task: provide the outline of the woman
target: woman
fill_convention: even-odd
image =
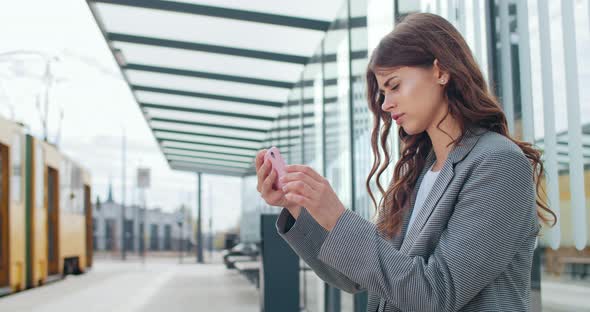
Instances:
[[[325,178],[306,166],[288,165],[283,189],[272,189],[277,173],[263,160],[264,150],[257,155],[258,190],[268,204],[284,207],[277,222],[278,232],[323,280],[352,294],[364,290],[369,292],[368,311],[523,311],[530,310],[530,275],[533,252],[540,227],[539,218],[547,223],[543,210],[556,217],[538,195],[543,168],[540,153],[529,144],[509,137],[505,115],[495,98],[488,90],[483,77],[466,43],[457,30],[445,19],[433,14],[414,14],[409,16],[382,40],[371,56],[367,72],[368,103],[375,119],[371,142],[375,160],[367,181],[367,189],[378,210],[376,223],[370,222],[344,207]],[[378,180],[390,162],[387,143],[392,121],[397,123],[403,147],[388,188],[384,190]],[[377,206],[369,182],[377,171],[377,184],[383,198]],[[385,156],[381,160],[379,148]]]

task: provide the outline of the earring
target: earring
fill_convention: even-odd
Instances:
[[[446,84],[447,80],[446,82],[446,79],[440,79],[439,82],[441,84]]]

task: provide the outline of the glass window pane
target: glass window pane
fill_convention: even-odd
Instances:
[[[133,70],[127,70],[126,72],[132,85],[136,85],[194,92],[233,96],[237,94],[241,97],[262,100],[282,102],[288,94],[286,90],[283,89],[249,84],[214,80],[208,79],[187,77],[175,75],[155,73]]]
[[[252,131],[240,130],[226,129],[217,127],[213,127],[202,125],[193,125],[170,122],[154,121],[150,121],[150,125],[151,125],[153,129],[160,129],[193,133],[195,133],[228,136],[232,136],[238,139],[242,138],[246,138],[258,140],[263,140],[267,133],[261,132],[256,132]]]
[[[217,138],[200,135],[190,135],[178,134],[156,131],[155,134],[157,138],[175,140],[191,142],[197,142],[215,144],[226,145],[236,147],[252,148],[257,149],[261,147],[259,143],[245,141],[237,139],[233,139]]]
[[[42,145],[39,141],[35,141],[35,163],[34,167],[35,173],[35,205],[37,209],[44,209],[44,197],[45,191],[44,186],[45,188],[45,174],[44,155]]]
[[[23,139],[21,134],[14,134],[11,148],[12,176],[10,185],[12,201],[16,203],[22,203],[22,184],[22,167],[23,145],[22,143]]]
[[[230,75],[293,82],[301,70],[301,65],[297,64],[219,54],[180,49],[120,42],[115,42],[114,46],[122,51],[126,62],[131,63],[186,70],[225,74]],[[167,55],[167,57],[160,57],[163,55]]]
[[[225,124],[230,125],[239,125],[240,127],[244,127],[256,129],[267,129],[272,123],[271,121],[255,120],[246,118],[225,116],[209,114],[190,113],[156,108],[144,108],[148,115],[148,116],[189,122],[197,122],[221,125]]]
[[[257,152],[253,151],[250,151],[237,148],[229,147],[219,147],[211,146],[195,143],[184,143],[164,141],[160,144],[164,147],[188,149],[200,151],[217,152],[226,153],[234,155],[248,156],[254,158]]]
[[[242,114],[247,114],[272,118],[274,118],[278,115],[279,109],[271,107],[252,104],[226,101],[214,100],[188,96],[178,95],[171,95],[162,93],[141,91],[136,91],[136,96],[140,102],[174,106],[188,108],[193,108],[206,110]]]
[[[322,32],[298,28],[243,21],[192,14],[188,14],[165,11],[99,3],[97,5],[99,13],[104,19],[106,28],[111,32],[189,42],[193,42],[280,53],[287,53],[295,55],[311,55],[316,44],[321,40]],[[196,30],[208,29],[206,31],[178,31],[179,29]],[[131,23],[129,16],[134,16]],[[239,29],[239,35],[235,34]],[[259,36],[262,32],[265,36]]]
[[[275,0],[242,1],[228,0],[179,0],[179,2],[194,3],[233,8],[243,10],[262,12],[266,13],[300,17],[330,21],[332,20],[336,11],[341,4],[341,1],[326,1],[306,0],[302,0],[295,2],[282,2],[281,5],[275,5],[277,4]]]

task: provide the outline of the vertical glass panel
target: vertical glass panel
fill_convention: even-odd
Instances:
[[[322,71],[321,54],[321,44],[316,52],[312,57],[312,60],[306,67],[303,74],[303,111],[304,115],[303,122],[303,135],[304,157],[303,162],[313,167],[318,173],[322,174],[321,154],[319,158],[316,149],[319,147],[321,153],[321,138],[318,140],[318,132],[321,136],[322,100],[321,95],[323,86],[321,78]]]
[[[590,224],[589,207],[590,190],[588,186],[590,175],[590,94],[586,88],[575,87],[590,83],[589,59],[581,56],[590,46],[590,34],[588,30],[588,3],[583,1],[496,1],[493,16],[496,25],[494,42],[497,84],[507,116],[511,115],[506,104],[507,100],[513,99],[513,136],[531,142],[543,151],[543,160],[546,174],[542,182],[546,191],[549,206],[558,216],[558,222],[554,228],[544,226],[540,234],[537,251],[539,264],[533,267],[533,276],[536,270],[541,270],[541,286],[543,310],[579,310],[584,308],[582,301],[573,299],[568,291],[557,291],[566,288],[582,292],[587,290],[589,286],[573,281],[583,274],[583,262],[590,258],[588,228]]]
[[[495,1],[495,35],[497,39],[495,48],[496,62],[495,70],[496,76],[499,80],[498,87],[498,93],[508,124],[508,128],[511,134],[518,138],[522,137],[521,117],[520,86],[520,81],[518,78],[518,48],[517,41],[518,35],[516,29],[516,3],[507,1]]]
[[[324,133],[325,129],[324,98],[324,94],[325,86],[323,76],[324,78],[323,60],[321,73],[316,74],[314,78],[314,119],[313,123],[314,135],[314,160],[316,164],[315,168],[325,176],[325,138]],[[322,52],[323,50],[323,43],[322,45]],[[322,59],[323,57],[323,51],[322,53]]]
[[[338,27],[327,32],[325,40],[325,53],[333,59],[326,59],[324,84],[328,85],[329,80],[336,80],[336,84],[326,86],[324,97],[325,104],[327,177],[335,190],[346,207],[351,207],[350,196],[350,162],[349,135],[350,131],[349,122],[349,93],[350,89],[349,66],[349,45],[346,27]],[[336,24],[346,24],[347,10],[344,6],[337,18],[342,21]]]
[[[367,20],[367,41],[368,53],[370,54],[384,36],[393,30],[394,24],[394,1],[388,0],[368,0],[366,12]]]
[[[367,64],[368,37],[367,26],[357,27],[353,25],[350,29],[349,37],[352,56],[350,60],[349,69],[350,70],[348,95],[350,96],[347,112],[350,116],[346,119],[350,125],[347,141],[348,149],[352,149],[352,172],[348,178],[351,184],[353,197],[348,200],[354,200],[353,206],[355,211],[364,218],[370,219],[373,215],[368,194],[365,187],[365,181],[368,174],[371,159],[370,152],[370,130],[372,123],[366,99],[365,87],[366,83],[365,76]],[[354,21],[363,20],[363,25],[367,25],[367,0],[350,1],[350,18]],[[364,294],[354,296],[342,291],[342,308],[352,310],[356,296],[359,301]],[[382,9],[388,9],[387,5]]]
[[[354,119],[355,127],[355,158],[355,163],[359,165],[355,170],[355,185],[357,197],[357,209],[363,217],[370,218],[374,213],[374,207],[365,186],[366,179],[374,161],[370,139],[372,129],[374,125],[372,114],[369,110],[367,102],[365,73],[367,63],[359,60],[353,60],[352,70],[354,79],[353,88]],[[367,11],[367,39],[369,54],[373,50],[381,39],[395,29],[395,21],[399,22],[408,14],[420,11],[420,1],[396,1],[396,3],[382,0],[369,0]],[[393,170],[398,158],[399,148],[398,130],[397,125],[393,122],[389,139],[391,164],[381,178],[381,185],[388,185],[393,176]],[[371,188],[377,202],[379,202],[381,195],[376,186],[376,174],[371,181]],[[362,44],[362,35],[354,31],[351,35],[354,44]]]
[[[300,80],[293,89],[290,95],[286,109],[287,113],[286,120],[286,131],[284,131],[288,150],[288,162],[294,164],[302,164],[301,125],[302,91],[300,86],[302,82]]]
[[[355,208],[356,212],[367,219],[371,219],[374,213],[373,206],[366,189],[365,182],[372,165],[372,155],[370,139],[371,131],[373,124],[372,115],[368,108],[366,92],[366,72],[368,61],[368,57],[351,59],[352,103],[352,129],[353,146],[354,180]],[[353,51],[364,51],[368,50],[369,37],[368,36],[367,27],[360,27],[351,29],[351,45]],[[363,18],[367,19],[367,0],[354,1],[355,4],[351,6],[351,16],[354,18]],[[393,30],[393,22],[389,27]]]
[[[321,136],[322,130],[322,108],[323,98],[321,97],[323,85],[321,79],[322,70],[321,55],[322,50],[320,45],[316,52],[304,70],[301,83],[299,84],[302,97],[303,119],[303,159],[300,159],[302,163],[309,165],[313,168],[320,174],[322,174],[322,157],[321,153],[323,149],[321,145],[322,140]],[[305,311],[316,312],[324,311],[324,282],[301,260],[301,278],[300,282],[301,296],[301,305]]]
[[[288,136],[288,121],[287,117],[288,113],[288,106],[286,105],[282,107],[282,108],[279,114],[277,128],[274,132],[274,139],[276,143],[276,147],[280,149],[286,160],[288,162],[290,161],[290,157],[288,143],[289,145]],[[290,92],[288,100],[292,99],[292,92]]]
[[[546,174],[546,186],[549,204],[554,212],[559,215],[560,209],[557,152],[556,124],[554,98],[554,90],[556,86],[553,82],[552,53],[551,42],[552,34],[550,30],[548,1],[532,1],[530,6],[531,22],[530,30],[531,48],[531,62],[533,97],[535,121],[534,132],[535,143],[542,149]],[[541,246],[548,245],[554,249],[558,249],[560,238],[560,219],[559,216],[555,227],[546,230],[540,243]]]
[[[351,171],[350,142],[351,130],[349,116],[350,86],[350,55],[347,25],[348,17],[348,1],[345,1],[337,16],[332,28],[327,32],[324,41],[324,52],[326,56],[324,66],[324,91],[325,115],[326,177],[330,182],[333,188],[344,205],[348,208],[352,207],[351,196],[352,190]],[[352,311],[353,296],[341,291],[341,305],[342,311]]]
[[[487,78],[487,55],[485,47],[487,42],[486,37],[486,19],[485,10],[486,2],[483,0],[476,0],[472,1],[465,1],[464,8],[465,9],[464,18],[465,27],[464,36],[474,55],[485,77]]]
[[[268,134],[267,143],[264,147],[268,148],[277,144],[275,140],[275,138],[277,134],[278,128],[279,120],[278,118],[274,121],[273,121],[271,129]]]
[[[240,227],[240,242],[260,242],[260,214],[266,205],[266,204],[258,192],[255,192],[257,185],[257,175],[253,175],[242,178],[242,190],[241,195],[242,201]]]
[[[569,178],[571,197],[571,217],[574,246],[577,250],[581,250],[585,249],[588,243],[588,233],[586,205],[587,198],[584,194],[585,183],[584,178],[583,132],[580,114],[584,109],[581,109],[578,68],[579,63],[577,55],[577,40],[583,43],[582,39],[576,36],[576,30],[588,29],[586,25],[579,23],[577,24],[582,27],[576,27],[575,16],[576,7],[573,1],[561,1],[563,39],[565,83],[566,88],[565,98],[567,109],[567,133],[569,164]],[[582,33],[588,34],[587,30]]]

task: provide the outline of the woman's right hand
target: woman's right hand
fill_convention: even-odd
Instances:
[[[285,198],[285,194],[281,189],[277,189],[273,186],[277,179],[277,174],[276,170],[272,170],[272,165],[270,161],[265,161],[264,157],[267,151],[266,148],[258,152],[256,156],[256,170],[258,181],[257,189],[267,204],[274,206],[285,207],[296,220],[300,212],[300,206],[290,202]]]

